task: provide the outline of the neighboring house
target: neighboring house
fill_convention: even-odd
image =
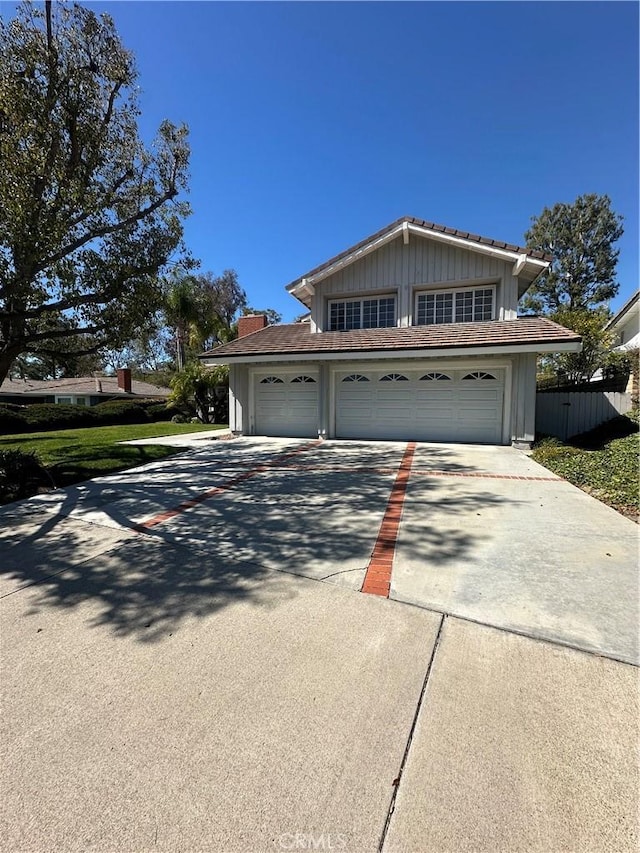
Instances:
[[[636,292],[612,318],[605,326],[605,330],[615,333],[614,351],[628,351],[640,348],[640,290]]]
[[[310,322],[267,326],[265,316],[249,316],[239,319],[239,338],[200,356],[206,365],[230,364],[230,426],[235,434],[256,435],[529,444],[534,439],[537,353],[580,351],[580,336],[546,319],[534,317],[517,318],[518,300],[551,260],[544,254],[406,216],[294,280],[286,289],[310,311]]]
[[[615,337],[613,352],[620,352],[635,353],[631,358],[631,367],[626,389],[637,403],[640,385],[640,366],[638,362],[638,351],[640,347],[640,290],[637,290],[631,297],[606,325],[605,329],[614,333]]]
[[[158,387],[149,383],[132,379],[130,369],[119,369],[114,377],[84,377],[53,380],[5,379],[0,386],[0,402],[21,404],[34,403],[61,403],[90,406],[112,399],[158,398],[160,400],[166,399],[171,393],[170,389]]]

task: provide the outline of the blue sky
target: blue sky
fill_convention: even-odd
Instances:
[[[136,53],[140,74],[143,135],[150,137],[163,118],[189,123],[192,151],[190,199],[194,212],[186,227],[187,243],[206,271],[235,268],[254,308],[274,307],[289,321],[304,309],[282,289],[292,279],[404,214],[520,244],[532,216],[558,201],[571,201],[585,192],[607,193],[626,221],[618,271],[621,292],[611,307],[618,308],[638,284],[638,4],[609,2],[469,3],[91,2],[88,6],[112,14],[124,43]]]

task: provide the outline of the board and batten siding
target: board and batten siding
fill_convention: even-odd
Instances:
[[[312,328],[326,329],[326,308],[328,299],[365,293],[398,292],[397,306],[399,325],[406,326],[412,323],[414,292],[418,286],[452,285],[479,282],[496,282],[496,319],[515,319],[518,299],[518,281],[512,274],[513,264],[480,253],[454,247],[432,240],[411,235],[409,243],[405,245],[401,236],[316,284],[315,293],[312,303]]]

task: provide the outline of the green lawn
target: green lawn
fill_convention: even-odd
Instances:
[[[549,469],[625,515],[637,521],[640,514],[639,466],[640,434],[636,432],[619,437],[621,424],[624,433],[626,418],[617,418],[608,436],[606,426],[567,443],[551,438],[544,439],[533,449],[532,458]]]
[[[119,441],[168,435],[175,435],[224,428],[219,425],[185,424],[164,422],[134,425],[108,426],[0,436],[0,450],[18,449],[24,451],[35,451],[56,486],[64,486],[108,473],[137,466],[176,453],[180,449],[156,445],[140,446],[118,445]]]

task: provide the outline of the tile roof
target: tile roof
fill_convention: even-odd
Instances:
[[[292,288],[304,278],[311,278],[321,271],[387,234],[405,222],[427,229],[485,245],[491,246],[519,254],[525,254],[529,257],[548,262],[552,262],[553,256],[538,250],[534,250],[468,232],[410,216],[405,216],[398,219],[371,235],[300,276],[288,285],[287,288]]]
[[[128,398],[133,397],[166,397],[171,393],[170,389],[156,386],[144,381],[132,380],[132,392],[128,393],[119,388],[116,376],[110,377],[79,377],[56,380],[5,379],[0,386],[0,394],[11,394],[42,395],[46,394],[103,396],[107,397],[120,396]]]
[[[290,355],[308,353],[345,353],[424,349],[426,355],[430,349],[502,346],[506,348],[523,344],[577,343],[581,340],[579,335],[545,318],[523,317],[516,320],[445,324],[312,333],[309,324],[297,323],[270,326],[205,353],[201,357],[229,358],[275,354]]]

